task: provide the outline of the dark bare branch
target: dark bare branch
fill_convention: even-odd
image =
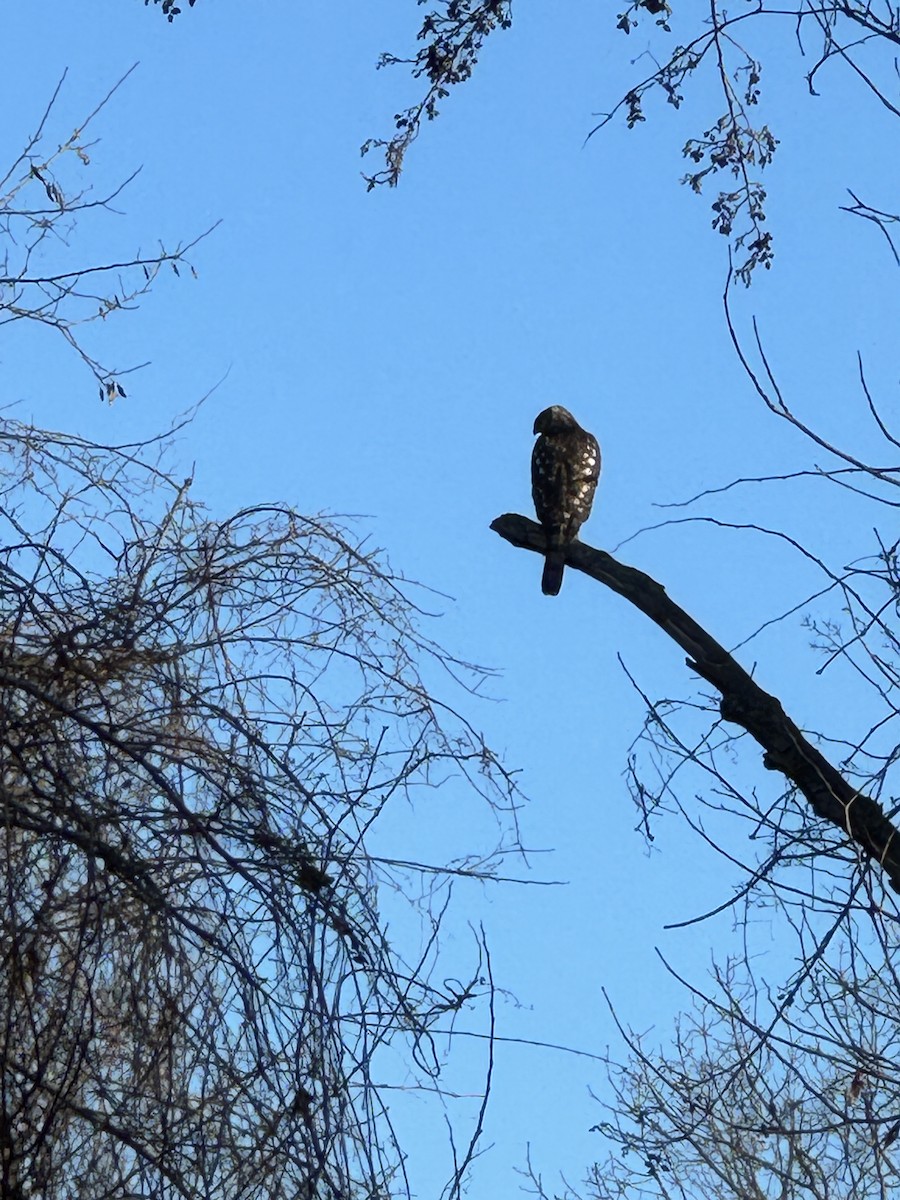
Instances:
[[[608,554],[575,540],[567,547],[566,564],[586,574],[621,595],[656,623],[689,657],[686,665],[721,692],[720,710],[723,720],[742,726],[764,750],[764,767],[781,772],[801,791],[817,816],[843,830],[865,854],[882,866],[894,891],[900,891],[900,835],[876,801],[860,793],[809,741],[784,710],[777,698],[764,691],[722,645],[668,596],[663,586],[646,574],[616,561]],[[519,514],[506,514],[493,521],[491,528],[511,544],[543,555],[547,547],[543,527]]]

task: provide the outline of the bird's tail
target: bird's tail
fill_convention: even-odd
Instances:
[[[546,595],[557,595],[561,588],[565,562],[566,549],[564,541],[558,536],[551,536],[551,542],[545,557],[542,579],[542,592]]]

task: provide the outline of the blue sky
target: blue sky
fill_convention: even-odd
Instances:
[[[698,80],[682,111],[648,103],[648,124],[631,132],[614,123],[584,145],[594,121],[646,68],[647,32],[622,37],[610,8],[580,0],[564,7],[518,5],[513,29],[490,40],[476,74],[412,148],[400,188],[366,194],[358,148],[416,94],[400,70],[375,72],[378,53],[411,47],[422,11],[410,0],[362,6],[348,19],[330,2],[203,0],[171,25],[135,0],[100,0],[89,6],[32,0],[3,14],[9,56],[1,82],[4,160],[18,150],[65,68],[69,73],[55,116],[60,139],[135,61],[141,64],[98,120],[91,179],[98,190],[141,167],[116,216],[84,224],[61,254],[94,260],[191,237],[222,220],[193,255],[198,280],[165,278],[137,312],[86,330],[86,344],[119,369],[149,359],[152,365],[127,379],[128,400],[100,405],[93,380],[45,330],[8,328],[0,350],[2,398],[20,416],[113,443],[153,433],[215,389],[178,446],[186,470],[195,461],[195,491],[218,512],[261,500],[287,500],[302,511],[353,514],[400,571],[448,596],[432,634],[459,654],[500,669],[490,702],[473,701],[468,713],[521,776],[530,803],[521,824],[537,877],[568,881],[562,888],[461,889],[460,932],[450,955],[468,953],[465,920],[485,923],[498,982],[519,999],[499,1004],[500,1034],[559,1043],[600,1055],[617,1037],[599,992],[604,985],[628,1022],[665,1033],[684,998],[656,959],[656,945],[688,974],[706,971],[713,941],[727,948],[729,919],[678,935],[661,928],[719,902],[742,877],[707,858],[674,819],[663,825],[651,855],[638,835],[622,772],[644,711],[616,655],[654,698],[690,692],[682,654],[622,600],[570,572],[557,601],[540,595],[540,561],[500,542],[487,526],[501,511],[530,511],[529,462],[533,416],[550,402],[566,404],[602,443],[605,471],[585,539],[608,550],[673,514],[657,507],[740,477],[785,472],[823,459],[763,407],[736,364],[720,312],[726,245],[710,228],[709,200],[679,187],[682,145],[720,115],[710,79]],[[884,115],[836,72],[820,99],[809,99],[788,30],[769,28],[765,45],[782,48],[763,76],[764,112],[782,143],[768,177],[776,267],[735,303],[743,329],[754,312],[792,403],[831,438],[864,452],[877,444],[856,388],[856,349],[888,414],[896,410],[895,270],[875,231],[839,211],[849,185],[880,208],[898,188],[898,164]],[[732,646],[821,586],[816,571],[766,536],[685,523],[640,535],[620,555],[648,572],[724,643]],[[598,1148],[589,1089],[603,1080],[587,1059],[509,1044],[499,1048],[494,1098],[472,1195],[515,1189],[529,1141],[537,1166],[577,1180]],[[870,516],[814,482],[783,489],[739,488],[697,511],[791,530],[836,564],[860,554]],[[848,680],[814,676],[800,612],[747,647],[744,660],[802,723],[832,727]],[[444,837],[491,836],[487,824],[448,794],[424,818],[398,812],[381,833],[387,843],[440,848]],[[417,1194],[428,1195],[448,1176],[443,1118],[437,1107],[398,1098],[397,1117],[416,1133],[410,1164]],[[764,794],[775,785],[748,753],[741,777]],[[463,1139],[471,1104],[454,1112]]]

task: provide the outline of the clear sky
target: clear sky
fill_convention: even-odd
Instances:
[[[682,144],[718,118],[721,102],[705,77],[679,113],[655,100],[646,125],[630,132],[617,123],[583,144],[594,122],[646,69],[647,33],[618,33],[612,7],[581,0],[562,6],[517,4],[513,29],[490,39],[474,79],[454,94],[411,151],[400,188],[366,194],[358,148],[416,94],[402,72],[373,70],[381,50],[409,50],[423,11],[411,0],[362,5],[201,0],[172,25],[136,0],[32,1],[4,9],[3,162],[12,159],[68,68],[55,119],[60,140],[134,62],[141,64],[98,120],[91,178],[97,190],[143,168],[118,205],[123,215],[85,223],[59,255],[95,261],[189,238],[222,220],[193,255],[198,280],[164,277],[140,310],[85,331],[87,345],[118,368],[151,360],[127,380],[128,400],[101,405],[91,376],[46,330],[6,327],[0,350],[0,396],[22,418],[114,443],[153,433],[215,389],[177,448],[186,470],[195,462],[195,491],[218,513],[257,501],[285,500],[303,511],[354,514],[398,570],[446,595],[431,633],[457,653],[501,670],[490,701],[471,701],[467,713],[516,770],[531,801],[521,820],[535,878],[567,881],[565,887],[462,888],[451,961],[469,953],[466,921],[483,922],[492,948],[500,1036],[560,1043],[597,1055],[618,1041],[599,989],[606,988],[625,1021],[664,1037],[685,997],[657,960],[656,946],[686,974],[702,979],[713,943],[727,951],[730,917],[680,934],[662,928],[718,904],[744,876],[707,855],[674,819],[663,823],[648,855],[622,775],[644,711],[616,656],[655,699],[691,691],[681,652],[614,595],[569,571],[557,600],[540,595],[540,560],[503,544],[487,527],[501,511],[530,512],[529,460],[534,416],[549,403],[564,403],[603,445],[604,474],[585,540],[609,550],[670,515],[656,507],[736,479],[810,466],[822,457],[765,410],[736,364],[721,314],[726,244],[710,228],[709,200],[679,187]],[[782,143],[768,179],[776,266],[736,303],[742,325],[755,312],[790,401],[829,436],[863,451],[876,444],[856,387],[856,349],[888,415],[896,411],[896,269],[874,229],[839,211],[849,186],[880,208],[898,191],[900,169],[884,114],[836,71],[820,99],[809,99],[790,29],[770,27],[768,45],[781,47],[763,78],[765,114]],[[687,524],[642,534],[618,555],[652,575],[723,643],[732,646],[821,586],[814,568],[766,536]],[[516,1191],[527,1143],[540,1170],[578,1180],[600,1146],[589,1128],[602,1116],[587,1089],[602,1090],[602,1073],[589,1059],[512,1043],[498,1048],[494,1097],[471,1195]],[[786,528],[838,565],[862,553],[860,510],[817,483],[791,490],[743,487],[696,511]],[[815,676],[802,609],[742,652],[800,723],[828,728],[848,681]],[[390,814],[381,835],[398,853],[489,839],[493,831],[448,793],[420,811]],[[441,1109],[397,1095],[397,1119],[415,1132],[409,1162],[417,1195],[433,1195],[450,1172]],[[749,753],[743,778],[763,794],[776,786]],[[463,1143],[473,1104],[449,1110]],[[474,1070],[483,1047],[476,1042],[461,1062]],[[476,1092],[477,1072],[449,1077]],[[483,1013],[457,1023],[483,1031]]]

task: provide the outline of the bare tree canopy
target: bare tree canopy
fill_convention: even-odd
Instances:
[[[85,1196],[143,1194],[164,1181],[181,1196],[333,1195],[390,1191],[401,1160],[371,1070],[379,1045],[401,1038],[422,1072],[438,1071],[428,1032],[456,998],[427,982],[428,961],[410,969],[382,933],[376,890],[397,868],[369,855],[366,832],[391,800],[412,798],[459,771],[500,811],[509,803],[507,782],[477,733],[430,696],[415,664],[424,657],[466,673],[417,632],[415,608],[381,560],[333,522],[270,506],[213,521],[158,462],[155,445],[104,448],[6,421],[1,429],[4,623],[0,638],[4,809],[2,938],[4,950],[0,1052],[5,1082],[1,1121],[4,1195]],[[454,866],[486,878],[493,868],[485,861]]]
[[[218,519],[205,510],[173,467],[172,441],[188,420],[145,442],[110,446],[5,418],[0,423],[0,746],[2,757],[0,1055],[0,1193],[9,1200],[154,1196],[222,1198],[383,1196],[407,1191],[403,1159],[384,1097],[379,1052],[389,1044],[409,1086],[439,1091],[442,1061],[432,1038],[443,1018],[492,989],[487,947],[479,934],[472,937],[471,976],[458,983],[432,982],[451,880],[495,878],[502,855],[517,845],[513,781],[456,706],[483,682],[486,672],[445,652],[426,635],[417,593],[360,534],[335,519],[300,514],[285,504],[259,504]],[[98,198],[76,185],[70,163],[90,167],[89,115],[63,145],[47,131],[58,89],[31,139],[2,177],[0,227],[5,248],[0,323],[32,322],[65,339],[111,401],[125,396],[121,371],[104,365],[88,345],[95,323],[138,302],[164,269],[186,267],[189,246],[97,262],[79,258],[78,222],[104,215],[125,183]],[[384,810],[404,804],[410,824],[442,784],[492,812],[498,841],[461,858],[434,863],[374,852],[373,831]],[[407,905],[422,940],[389,938],[377,898],[387,886]],[[474,1147],[456,1158],[455,1190],[464,1178]]]

